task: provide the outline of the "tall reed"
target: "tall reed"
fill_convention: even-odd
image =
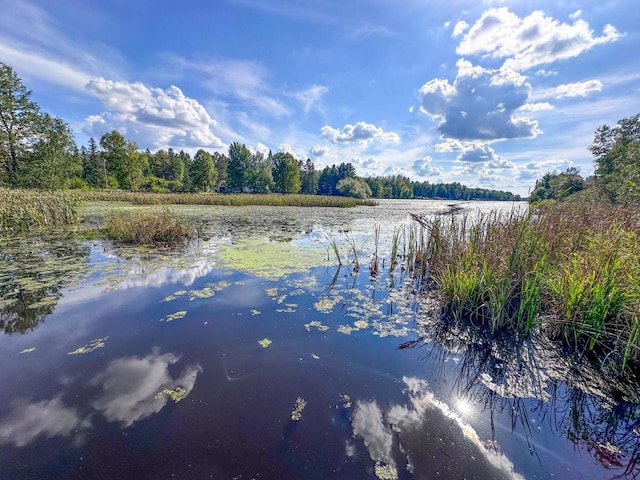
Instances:
[[[41,226],[52,226],[68,224],[74,224],[77,220],[77,207],[81,199],[74,193],[31,190],[9,189],[0,187],[0,232],[27,230]]]
[[[453,318],[488,324],[495,330],[506,328],[527,334],[534,328],[541,328],[579,348],[601,352],[622,367],[640,359],[640,220],[637,213],[630,209],[588,204],[549,204],[523,212],[496,213],[432,218],[413,217],[423,227],[425,237],[415,258],[419,260],[415,275],[422,276],[423,284],[437,289],[442,300],[444,311]],[[409,234],[410,244],[418,244],[418,236]],[[409,246],[408,251],[411,257],[413,248]]]

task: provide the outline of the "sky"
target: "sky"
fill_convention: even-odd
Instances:
[[[640,10],[636,1],[494,0],[221,0],[176,2],[165,0],[0,0],[0,61],[12,66],[43,110],[68,122],[79,146],[114,129],[143,149],[167,148],[226,152],[230,143],[240,141],[256,151],[288,151],[301,160],[312,159],[318,168],[350,161],[360,176],[403,175],[419,181],[454,183],[527,195],[543,173],[575,167],[586,177],[594,170],[589,149],[596,127],[640,113]]]

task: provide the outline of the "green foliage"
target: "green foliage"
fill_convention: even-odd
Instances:
[[[301,189],[300,178],[300,171],[298,163],[291,153],[279,152],[273,156],[273,168],[274,188],[276,192],[288,194],[298,193]]]
[[[107,237],[118,242],[134,244],[176,245],[196,236],[196,230],[182,221],[168,207],[158,209],[126,211],[116,211],[108,217],[104,232]]]
[[[106,168],[108,175],[112,176],[116,179],[118,187],[123,189],[132,190],[136,190],[142,181],[143,176],[143,172],[147,158],[142,154],[137,151],[137,145],[133,142],[125,139],[116,129],[101,136],[100,143]]]
[[[640,204],[640,113],[631,117],[621,119],[615,127],[603,125],[596,130],[593,143],[589,148],[594,158],[594,169],[596,186],[603,195],[612,203],[629,204]]]
[[[11,186],[18,186],[20,182],[19,175],[20,166],[29,150],[29,142],[35,136],[37,120],[40,114],[38,105],[31,100],[31,93],[24,85],[12,67],[0,62],[0,157],[3,163],[0,181]]]
[[[80,200],[78,196],[64,192],[52,192],[31,190],[9,189],[0,187],[0,232],[27,230],[41,226],[52,226],[76,223],[77,217],[77,206]]]
[[[253,156],[246,145],[233,142],[229,147],[229,151],[227,169],[227,186],[231,192],[242,192],[249,187],[250,174],[252,167]]]
[[[371,190],[368,185],[364,180],[359,178],[348,177],[340,180],[336,187],[336,191],[342,195],[361,199],[365,199],[371,197]]]
[[[69,186],[70,179],[81,174],[82,168],[81,159],[72,136],[69,126],[61,119],[52,117],[48,114],[39,116],[36,123],[37,133],[37,138],[31,147],[31,151],[26,155],[20,168],[20,183],[26,187],[51,190],[65,188]]]
[[[190,166],[190,172],[191,186],[194,191],[208,191],[216,185],[217,179],[217,172],[211,154],[201,149],[197,151],[197,152]]]
[[[534,189],[530,196],[529,201],[535,203],[548,199],[559,200],[567,197],[584,189],[584,181],[575,168],[571,167],[564,172],[560,173],[546,173],[541,179],[537,181]]]
[[[247,176],[247,184],[248,190],[254,193],[270,193],[274,186],[274,183],[272,171],[272,162],[260,152],[256,152],[252,157],[250,170]]]

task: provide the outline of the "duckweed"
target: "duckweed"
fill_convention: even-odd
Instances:
[[[36,347],[29,347],[27,348],[26,348],[19,353],[23,354],[30,353],[36,350]]]
[[[291,420],[295,421],[299,421],[302,417],[302,413],[307,404],[307,403],[303,398],[299,397],[297,397],[296,402],[294,408],[291,413]]]
[[[187,311],[179,311],[172,314],[167,315],[164,319],[161,319],[161,321],[166,322],[171,322],[175,320],[181,319],[185,317],[187,313]]]
[[[318,330],[322,332],[329,330],[330,327],[322,324],[320,321],[315,320],[313,321],[308,323],[304,325],[307,330],[307,331],[311,331],[312,328],[316,328]]]
[[[266,338],[263,339],[258,341],[259,344],[264,348],[265,348],[269,347],[272,343],[272,341],[270,339]]]
[[[100,338],[93,340],[88,344],[84,346],[78,348],[71,352],[68,352],[69,355],[73,355],[90,353],[99,348],[104,348],[106,339],[109,337],[103,337],[105,338]]]

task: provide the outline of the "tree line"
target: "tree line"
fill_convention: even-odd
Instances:
[[[599,199],[614,204],[640,204],[640,114],[620,119],[615,126],[603,125],[596,129],[593,142],[588,148],[594,159],[594,175],[584,179],[575,168],[569,168],[563,172],[549,172],[536,182],[535,188],[530,196],[530,201],[534,203],[550,199],[555,200],[564,199],[573,195]]]
[[[503,200],[520,200],[519,196],[504,192],[466,187],[458,183],[449,184],[422,182],[415,182],[404,176],[366,178],[358,177],[353,163],[341,163],[318,170],[310,159],[300,160],[286,152],[257,152],[238,142],[231,143],[227,153],[209,152],[201,148],[192,156],[183,150],[161,149],[154,152],[140,149],[137,144],[115,130],[106,133],[98,139],[91,138],[87,145],[78,148],[69,125],[62,119],[42,112],[12,67],[0,62],[0,185],[16,188],[59,189],[68,188],[122,189],[136,191],[171,192],[205,192],[294,193],[350,196],[360,198],[423,198]]]

